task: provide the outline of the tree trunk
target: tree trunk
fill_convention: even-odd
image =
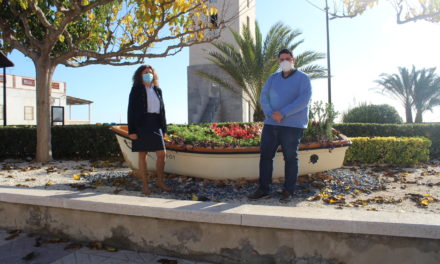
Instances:
[[[423,122],[422,111],[417,110],[419,111],[416,112],[415,123],[421,123]]]
[[[51,115],[50,111],[51,103],[51,85],[52,77],[55,67],[51,63],[50,58],[40,58],[34,62],[36,69],[36,94],[37,116],[37,138],[36,157],[36,161],[41,162],[47,162],[52,160],[51,133]]]
[[[253,116],[253,121],[255,122],[259,122],[264,121],[265,117],[263,110],[259,107],[255,109]]]
[[[406,118],[406,123],[413,123],[412,110],[411,106],[408,102],[405,106]]]

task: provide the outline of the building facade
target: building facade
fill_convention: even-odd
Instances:
[[[36,82],[35,78],[6,74],[6,115],[7,125],[36,125],[37,121],[36,96]],[[66,107],[73,104],[69,102],[73,99],[66,95],[67,89],[66,82],[53,81],[51,84],[51,106],[59,106],[64,107],[65,111],[63,112],[66,118]],[[0,93],[0,123],[2,126],[4,117],[3,108],[3,92]],[[80,121],[68,120],[64,119],[66,124],[86,124],[90,123],[90,110],[89,113],[89,120]],[[3,75],[0,73],[0,87],[3,87]],[[90,108],[91,101],[83,100],[88,102]]]
[[[210,51],[214,51],[215,47],[210,43],[191,46],[189,52],[189,65],[187,70],[188,82],[188,123],[223,122],[247,122],[252,121],[253,111],[249,100],[243,92],[237,93],[222,87],[205,78],[201,77],[196,73],[201,72],[212,74],[229,81],[233,85],[232,79],[213,63],[208,60],[208,55]],[[256,18],[256,0],[213,0],[209,3],[220,11],[217,17],[233,18],[231,22],[225,30],[221,33],[221,37],[215,41],[224,42],[235,43],[232,33],[228,28],[241,34],[243,25],[248,24],[253,32]]]

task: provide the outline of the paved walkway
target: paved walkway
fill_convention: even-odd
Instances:
[[[66,241],[61,241],[57,238],[43,238],[39,236],[32,236],[28,234],[20,233],[14,233],[18,236],[12,238],[10,233],[5,230],[0,229],[0,263],[3,264],[59,264],[93,264],[97,263],[102,264],[156,264],[210,264],[205,262],[198,262],[181,259],[125,250],[119,250],[115,252],[110,248],[98,250],[94,250],[84,246],[79,249],[79,244]],[[73,247],[69,249],[64,249],[68,246]]]

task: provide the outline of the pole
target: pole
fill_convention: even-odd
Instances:
[[[6,126],[7,122],[6,117],[7,119],[6,110],[6,67],[3,67],[3,125]]]
[[[328,13],[329,9],[328,5],[328,1],[326,0],[326,9],[325,7],[326,13],[326,25],[327,43],[327,59],[328,77],[328,102],[330,103],[332,102],[331,97],[331,76],[330,57],[330,48],[329,29],[329,17]]]

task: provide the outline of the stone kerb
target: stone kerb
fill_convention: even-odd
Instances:
[[[431,239],[440,239],[440,216],[432,214],[376,212],[353,210],[345,210],[305,208],[253,205],[174,200],[170,199],[152,198],[102,194],[98,193],[10,188],[0,188],[0,202],[59,208],[65,209],[154,218],[181,221],[253,227],[328,232],[378,235],[400,237],[407,237]]]

